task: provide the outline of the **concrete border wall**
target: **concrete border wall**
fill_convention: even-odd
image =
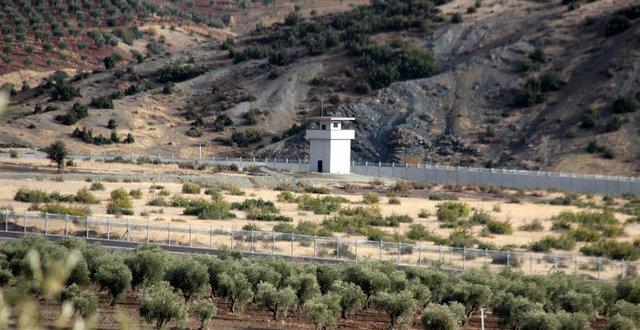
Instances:
[[[602,175],[585,175],[569,173],[550,172],[519,170],[445,166],[425,164],[418,165],[374,163],[360,163],[352,162],[351,173],[368,176],[400,179],[441,184],[447,184],[468,185],[472,184],[527,189],[554,189],[570,192],[579,192],[618,195],[628,193],[640,196],[640,178]],[[240,167],[257,166],[263,166],[277,170],[293,172],[309,172],[309,165],[307,161],[282,159],[262,158],[223,158],[211,156],[194,159],[177,158],[173,155],[139,155],[119,153],[104,153],[99,155],[75,153],[70,156],[75,159],[112,160],[116,158],[126,161],[134,162],[144,156],[149,161],[168,163],[194,163],[212,165],[230,165],[235,164]],[[19,154],[20,158],[44,159],[47,155],[41,151]],[[1,158],[9,155],[0,153]]]

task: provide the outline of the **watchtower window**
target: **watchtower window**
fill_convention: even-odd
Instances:
[[[321,127],[322,130],[326,130],[327,129],[326,124],[322,124]]]
[[[338,128],[338,123],[336,122],[337,123],[333,123],[333,127],[336,128]]]

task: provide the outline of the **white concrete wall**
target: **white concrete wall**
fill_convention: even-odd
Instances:
[[[330,153],[330,161],[331,159],[330,173],[345,174],[351,173],[350,172],[351,155],[350,140],[331,140]]]
[[[309,172],[318,172],[318,160],[323,160],[323,172],[330,172],[331,155],[330,140],[324,140],[312,139],[309,140],[310,144],[309,159]]]

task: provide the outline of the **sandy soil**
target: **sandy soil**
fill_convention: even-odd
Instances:
[[[528,244],[550,234],[550,223],[549,218],[563,211],[577,212],[582,210],[574,206],[555,206],[543,204],[536,204],[525,200],[519,204],[508,203],[503,199],[465,193],[460,195],[459,201],[466,203],[474,210],[489,212],[496,220],[506,220],[511,222],[514,229],[513,235],[495,235],[481,238],[482,225],[471,228],[480,239],[501,246],[511,244],[519,246]],[[160,184],[173,195],[181,195],[182,184],[173,182],[103,182],[107,190],[92,192],[101,202],[90,207],[95,217],[107,218],[106,209],[110,192],[116,188],[133,189],[141,189],[144,197],[134,201],[135,216],[115,218],[114,221],[142,221],[151,220],[158,224],[172,222],[225,229],[240,229],[248,223],[256,223],[262,230],[270,231],[277,222],[263,222],[248,220],[243,211],[234,211],[238,219],[218,221],[199,220],[194,217],[182,215],[183,208],[146,206],[148,201],[159,196],[158,191],[149,189],[152,184]],[[383,189],[377,189],[380,196],[380,207],[383,215],[408,215],[413,218],[413,223],[422,224],[445,237],[452,230],[440,228],[435,216],[438,204],[443,202],[424,198],[431,193],[428,189],[421,191],[419,196],[400,197],[401,205],[388,205],[388,198],[384,196]],[[19,188],[38,189],[50,192],[56,191],[65,194],[73,194],[83,188],[88,188],[91,183],[84,181],[68,181],[64,182],[2,179],[0,183],[0,206],[10,207],[20,212],[29,208],[30,204],[13,201],[14,194]],[[319,223],[328,216],[299,210],[296,204],[277,202],[278,191],[257,187],[244,187],[245,196],[236,196],[224,193],[225,200],[232,202],[239,202],[249,198],[260,198],[274,202],[283,215],[293,218],[294,224],[308,220]],[[194,170],[179,169],[176,165],[155,165],[113,164],[79,161],[79,167],[72,170],[78,172],[90,168],[92,173],[170,173],[188,175],[203,174]],[[361,206],[362,194],[369,190],[362,188],[355,192],[346,192],[335,185],[330,185],[333,191],[332,195],[343,197],[351,201],[343,207]],[[28,164],[41,169],[53,169],[45,160],[12,159],[2,161],[7,163]],[[529,232],[517,230],[520,226],[535,219],[541,220],[547,230],[540,232]],[[620,240],[630,240],[637,236],[640,229],[639,225],[626,225],[625,234]],[[404,223],[396,228],[381,228],[389,232],[405,232],[410,224]],[[429,210],[431,216],[425,219],[419,218],[418,213],[423,209]],[[202,193],[198,195],[182,195],[189,198],[209,198]],[[615,214],[621,222],[628,216],[620,214]],[[243,178],[247,177],[242,174],[223,174]],[[354,239],[364,240],[365,237],[353,236]],[[435,187],[433,191],[441,190],[441,187]],[[547,194],[548,199],[554,194]],[[594,200],[600,200],[595,195]]]

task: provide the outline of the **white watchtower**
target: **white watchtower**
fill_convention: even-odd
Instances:
[[[316,129],[307,129],[305,138],[310,142],[309,157],[310,172],[321,172],[342,174],[346,174],[350,173],[351,157],[351,142],[355,137],[355,131],[352,129],[342,129],[343,122],[356,120],[351,117],[313,117],[309,119],[317,125]]]

